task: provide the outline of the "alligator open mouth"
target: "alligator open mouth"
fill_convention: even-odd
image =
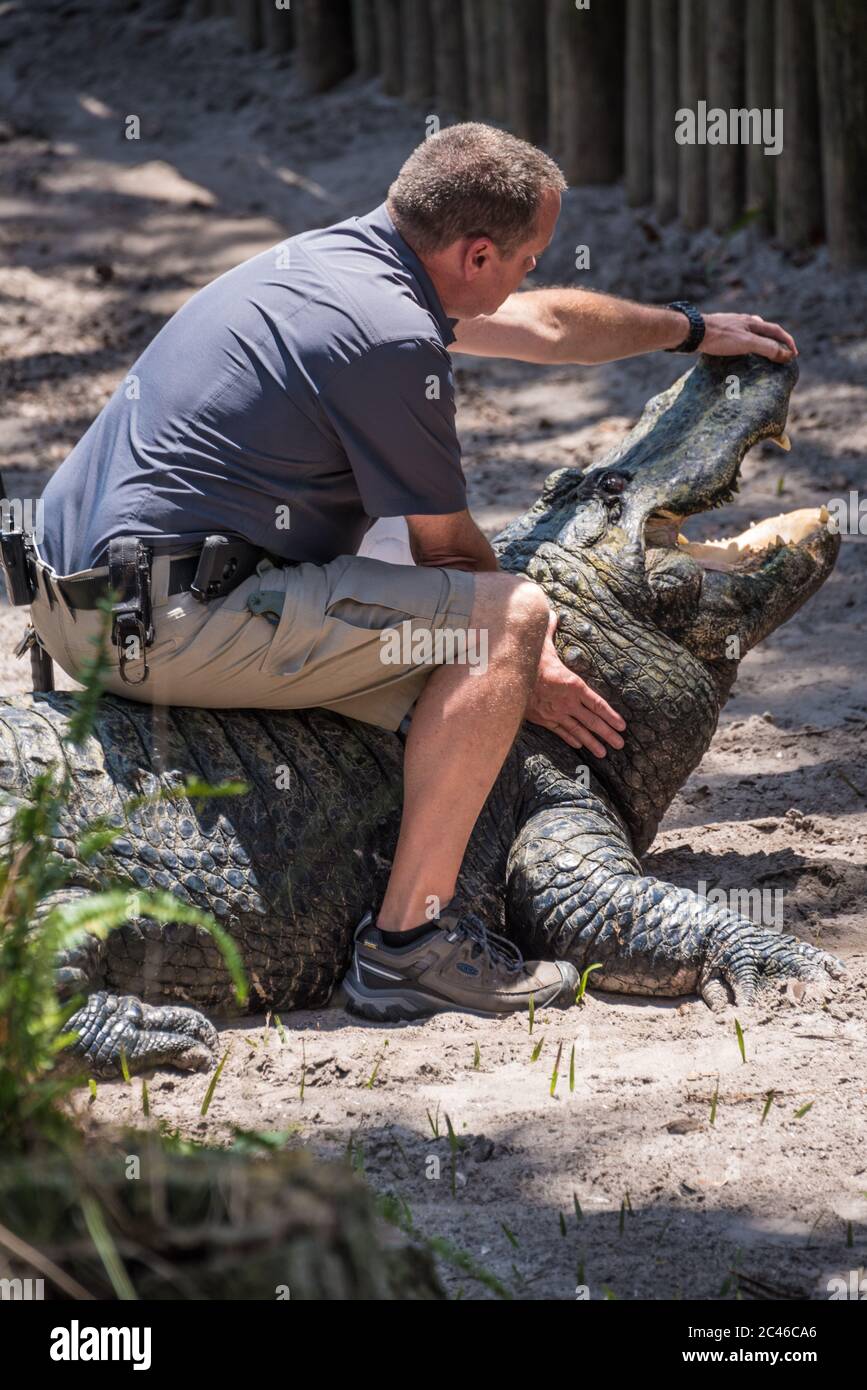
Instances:
[[[684,518],[660,510],[648,519],[645,528],[645,546],[656,549],[677,549],[687,554],[703,568],[709,570],[748,572],[762,566],[781,546],[800,545],[810,542],[826,528],[830,518],[829,510],[823,505],[818,507],[799,509],[751,523],[747,529],[736,536],[716,538],[700,542],[690,541],[680,530]]]
[[[746,530],[734,536],[709,539],[701,542],[692,541],[680,531],[686,517],[665,509],[658,509],[647,519],[644,532],[646,549],[677,549],[687,554],[705,570],[748,572],[760,568],[781,546],[804,545],[815,539],[827,526],[830,519],[828,509],[822,505],[814,508],[803,508],[750,523]],[[712,496],[704,511],[727,505],[738,491],[738,474],[732,482]],[[782,433],[770,438],[787,452],[791,447],[789,437]]]

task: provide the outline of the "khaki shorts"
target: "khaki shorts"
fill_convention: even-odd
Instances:
[[[435,666],[450,661],[447,631],[467,632],[474,600],[474,575],[453,569],[396,565],[362,556],[342,556],[322,566],[307,562],[280,568],[263,559],[256,572],[224,598],[202,604],[189,593],[166,595],[168,558],[154,558],[152,593],[155,640],[147,650],[149,674],[142,684],[127,684],[119,675],[116,647],[109,645],[108,691],[143,703],[211,708],[295,709],[321,707],[394,731],[418,698]],[[70,609],[39,565],[39,591],[31,606],[32,622],[50,656],[75,680],[84,660],[92,656],[102,617],[99,611]],[[431,634],[442,628],[445,637],[410,640],[421,629]],[[141,678],[141,662],[131,662],[126,668],[133,681]],[[277,610],[274,620],[248,607],[248,599],[261,610]]]

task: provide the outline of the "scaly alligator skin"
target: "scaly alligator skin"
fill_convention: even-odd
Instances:
[[[462,890],[489,925],[508,934],[528,956],[568,958],[580,969],[600,962],[593,988],[666,997],[700,992],[711,1007],[748,1002],[769,979],[839,976],[840,963],[807,943],[754,924],[691,893],[642,874],[640,862],[669,803],[708,748],[743,654],[798,610],[832,570],[840,543],[819,515],[736,570],[708,569],[676,541],[679,521],[730,499],[745,450],[763,438],[782,435],[797,368],[750,358],[699,358],[696,368],[651,403],[619,449],[587,472],[566,468],[551,475],[538,502],[497,539],[501,567],[537,580],[561,615],[557,638],[564,661],[592,683],[627,720],[625,747],[598,761],[534,725],[523,726],[479,820],[462,869]],[[121,871],[142,888],[161,888],[212,912],[238,943],[250,985],[250,1010],[323,1006],[348,966],[353,926],[384,890],[400,817],[402,742],[398,736],[322,711],[280,713],[160,709],[108,697],[101,703],[94,735],[73,765],[74,789],[57,852],[73,859],[77,829],[97,812],[114,816],[120,837],[93,867],[76,866],[75,891],[87,891]],[[92,1073],[113,1074],[124,1049],[131,1068],[211,1065],[216,1031],[203,1015],[237,1012],[226,971],[211,940],[197,928],[132,919],[101,943],[89,939],[59,965],[61,988],[91,996],[69,1025],[80,1032],[77,1046]],[[12,805],[33,771],[61,758],[70,697],[56,694],[0,699],[0,773]],[[249,794],[193,805],[181,798],[126,816],[127,797],[191,777],[249,782]],[[725,388],[736,375],[740,396]]]

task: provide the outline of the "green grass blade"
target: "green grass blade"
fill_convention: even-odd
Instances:
[[[559,1070],[562,1053],[563,1044],[562,1039],[559,1043],[550,1083],[550,1089],[549,1093],[553,1097],[555,1093],[559,1077]]]
[[[519,1248],[519,1242],[516,1236],[504,1222],[500,1222],[500,1225],[511,1245],[515,1248]]]
[[[203,1118],[207,1114],[217,1085],[230,1052],[230,1048],[227,1048],[222,1057],[209,1083],[201,1108],[200,1113]]]
[[[746,1063],[746,1058],[744,1036],[743,1030],[737,1018],[735,1018],[735,1027],[738,1045],[743,1063]]]
[[[602,963],[596,963],[589,966],[583,971],[576,994],[575,1001],[576,1004],[582,1004],[586,990],[589,977],[592,972],[602,969],[603,967]]]
[[[115,1244],[107,1228],[102,1210],[94,1198],[88,1192],[81,1195],[81,1206],[88,1232],[106,1271],[117,1298],[123,1301],[137,1301],[137,1296],[127,1273]]]

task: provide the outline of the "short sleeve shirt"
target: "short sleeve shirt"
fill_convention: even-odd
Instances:
[[[422,263],[396,230],[384,204],[368,215],[293,237],[248,260],[200,290],[162,328],[49,483],[44,495],[42,555],[63,575],[101,563],[109,540],[121,535],[196,540],[214,532],[239,534],[280,558],[321,563],[356,551],[374,517],[452,513],[467,506],[456,422],[450,345],[455,334]]]

